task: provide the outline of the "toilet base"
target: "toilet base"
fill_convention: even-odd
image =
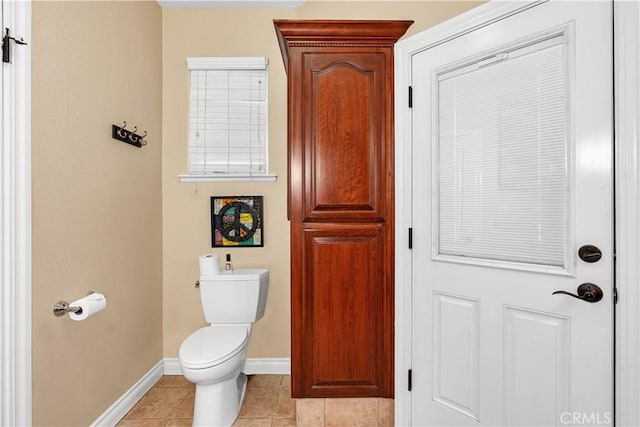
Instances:
[[[245,393],[247,382],[247,376],[241,373],[237,378],[233,378],[219,383],[207,385],[196,384],[193,426],[210,427],[226,427],[231,426],[238,416]]]

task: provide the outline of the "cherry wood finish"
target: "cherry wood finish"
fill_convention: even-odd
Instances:
[[[308,52],[303,56],[302,97],[302,111],[306,119],[302,130],[306,153],[303,199],[303,221],[323,220],[328,221],[360,220],[375,221],[384,221],[386,216],[385,189],[385,128],[385,81],[383,72],[386,58],[383,53],[321,52]]]
[[[288,207],[291,230],[292,332],[292,391],[294,397],[380,396],[393,398],[393,326],[394,322],[393,245],[393,44],[407,29],[412,21],[295,21],[279,20],[274,22],[288,76],[288,120],[289,194]]]

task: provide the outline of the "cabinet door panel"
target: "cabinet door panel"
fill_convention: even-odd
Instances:
[[[293,299],[301,304],[293,309],[305,320],[293,340],[300,345],[295,347],[301,352],[296,360],[303,363],[295,367],[294,395],[309,393],[314,396],[377,396],[389,392],[391,362],[387,351],[392,344],[392,333],[390,329],[392,314],[392,292],[386,279],[385,255],[387,247],[386,227],[382,225],[328,226],[315,226],[311,228],[304,228],[301,236],[303,243],[301,270],[301,287],[294,292]]]
[[[385,196],[385,96],[386,56],[379,52],[366,53],[304,52],[302,64],[303,70],[302,87],[303,111],[304,189],[304,220],[348,220],[353,219],[384,220]]]

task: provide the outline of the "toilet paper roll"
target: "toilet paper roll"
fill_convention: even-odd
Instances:
[[[78,321],[83,320],[101,311],[106,308],[106,298],[103,294],[97,293],[93,293],[88,295],[69,304],[70,307],[79,307],[82,309],[77,313],[70,312],[69,317],[73,320]]]
[[[217,254],[207,254],[199,257],[200,276],[206,276],[211,275],[220,274],[220,270],[219,257]]]

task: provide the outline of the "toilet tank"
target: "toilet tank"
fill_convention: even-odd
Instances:
[[[269,282],[269,271],[265,269],[236,269],[231,272],[221,272],[217,274],[200,276],[200,292],[203,310],[206,321],[210,324],[243,324],[252,323],[263,317],[266,305]]]

